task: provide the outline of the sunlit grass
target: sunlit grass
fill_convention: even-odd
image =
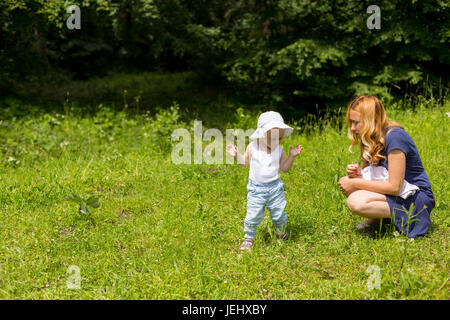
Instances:
[[[0,172],[0,298],[9,299],[406,299],[448,299],[449,176],[450,105],[437,106],[417,107],[414,112],[387,106],[389,116],[403,125],[417,145],[436,197],[436,206],[432,213],[432,226],[425,238],[409,242],[387,230],[360,233],[354,228],[362,219],[350,214],[336,181],[345,173],[345,165],[358,160],[358,152],[349,154],[345,128],[340,130],[336,119],[312,125],[305,131],[306,123],[299,121],[295,133],[282,143],[285,150],[297,142],[305,148],[289,172],[281,175],[286,187],[289,241],[279,243],[273,235],[273,226],[267,214],[260,226],[251,252],[243,253],[238,250],[243,237],[248,169],[235,165],[173,165],[170,156],[170,138],[161,133],[179,126],[181,120],[172,112],[163,117],[133,116],[104,107],[94,115],[84,116],[69,108],[65,114],[51,113],[14,116],[3,110],[4,117],[0,122],[1,163]],[[78,204],[63,199],[73,192],[86,199],[93,195],[99,197],[99,208],[92,208],[90,216],[80,214]],[[379,266],[381,274],[381,287],[370,291],[366,285],[370,275],[365,271],[372,265]],[[68,269],[72,264],[80,267],[81,289],[67,289]],[[256,117],[240,109],[239,121],[227,126],[256,125]],[[183,123],[190,130],[192,123]]]

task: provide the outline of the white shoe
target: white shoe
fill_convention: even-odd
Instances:
[[[357,230],[362,231],[367,229],[371,227],[372,225],[377,224],[373,219],[369,219],[369,220],[364,221],[357,225],[356,228]]]

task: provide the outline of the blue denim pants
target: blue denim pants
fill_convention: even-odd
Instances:
[[[272,221],[277,229],[282,232],[284,231],[287,225],[287,215],[285,211],[286,201],[284,193],[284,184],[280,178],[268,184],[256,184],[250,179],[247,188],[247,214],[244,223],[245,238],[254,238],[257,228],[263,220],[265,210],[265,206],[269,210]]]

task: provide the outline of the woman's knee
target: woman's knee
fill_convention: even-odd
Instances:
[[[356,195],[355,197],[355,193],[351,193],[347,199],[347,205],[349,209],[352,213],[357,214],[363,212],[363,211],[365,207],[365,202],[360,200]]]

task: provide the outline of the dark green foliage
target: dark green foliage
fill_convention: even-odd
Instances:
[[[371,1],[306,1],[284,0],[281,1],[254,1],[254,6],[238,20],[232,41],[235,59],[229,60],[225,73],[230,82],[245,90],[253,96],[262,97],[267,101],[279,104],[285,101],[289,105],[302,105],[305,101],[314,102],[348,101],[353,94],[377,94],[389,99],[395,91],[408,85],[416,85],[430,75],[435,85],[441,80],[448,83],[449,63],[450,5],[443,1],[378,1],[377,5],[381,8],[381,30],[369,30],[365,24],[370,15],[365,12]]]
[[[32,80],[47,73],[59,75],[49,77],[59,83],[71,78],[84,79],[95,76],[103,76],[114,71],[157,71],[170,72],[192,70],[201,75],[206,83],[227,84],[242,101],[267,104],[274,108],[282,108],[287,113],[302,113],[312,108],[339,105],[347,101],[355,94],[377,94],[387,101],[419,89],[422,82],[427,81],[427,87],[449,87],[448,75],[450,71],[449,50],[450,24],[450,3],[444,0],[378,1],[381,12],[381,29],[367,29],[366,22],[371,15],[367,10],[372,1],[349,0],[308,1],[300,0],[249,0],[245,1],[225,0],[111,0],[72,1],[81,7],[81,30],[70,30],[66,27],[67,13],[66,0],[8,0],[0,2],[0,90],[7,91],[12,80]]]

